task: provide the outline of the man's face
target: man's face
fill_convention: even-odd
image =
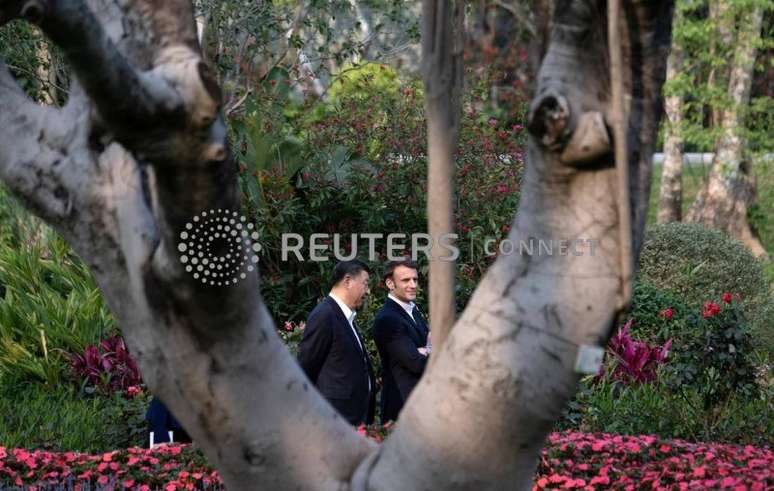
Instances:
[[[403,302],[413,302],[416,298],[418,286],[418,274],[417,270],[401,265],[395,268],[391,279],[387,279],[387,285],[393,295]]]
[[[365,271],[360,271],[358,274],[348,277],[348,291],[351,303],[354,310],[359,309],[363,304],[367,296],[370,292],[369,283],[369,274]]]

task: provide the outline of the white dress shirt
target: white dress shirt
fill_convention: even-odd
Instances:
[[[416,305],[412,302],[407,303],[402,301],[396,297],[390,292],[387,297],[399,304],[407,313],[412,319],[416,325],[416,320],[414,320],[413,315],[413,311]]]

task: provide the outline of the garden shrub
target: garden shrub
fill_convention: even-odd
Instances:
[[[148,402],[146,394],[138,394],[132,399],[118,393],[110,397],[100,396],[88,396],[74,387],[66,384],[55,387],[49,387],[36,383],[15,384],[0,378],[0,441],[3,446],[89,452],[100,452],[133,446],[142,446],[145,438],[146,426],[144,415]]]
[[[562,429],[574,428],[581,431],[629,434],[656,434],[663,438],[678,438],[693,441],[707,441],[743,444],[766,445],[774,441],[774,392],[770,388],[754,397],[734,394],[716,405],[708,408],[704,407],[704,393],[690,386],[677,391],[660,376],[654,383],[628,385],[606,379],[596,384],[591,376],[583,380],[578,394],[571,402],[557,428]]]
[[[80,383],[82,387],[92,390],[98,390],[108,394],[115,392],[137,391],[142,381],[139,368],[135,360],[129,352],[122,337],[117,335],[100,341],[99,345],[90,345],[81,353],[70,354],[70,364],[74,376]]]
[[[701,395],[703,407],[707,409],[717,406],[732,396],[738,396],[746,399],[757,395],[758,391],[756,380],[755,366],[752,361],[752,338],[745,320],[731,294],[727,292],[719,303],[708,301],[703,304],[701,315],[692,314],[688,316],[686,325],[679,333],[674,348],[675,355],[665,369],[666,382],[678,393],[688,388],[696,391]],[[670,320],[665,318],[665,324],[669,324]]]
[[[673,341],[672,352],[669,356],[664,375],[675,391],[690,386],[704,395],[706,405],[711,406],[733,394],[751,396],[756,393],[756,366],[763,365],[754,361],[754,341],[752,333],[735,295],[725,291],[716,302],[706,301],[699,307],[690,308],[675,295],[645,282],[635,284],[633,306],[633,333],[639,338],[658,343]]]
[[[639,279],[679,296],[692,307],[698,306],[709,299],[718,298],[725,292],[740,293],[742,311],[750,324],[756,345],[774,354],[774,298],[760,262],[743,246],[720,232],[708,229],[698,224],[672,223],[652,227],[647,231],[640,258]]]
[[[662,289],[647,281],[638,280],[634,283],[631,310],[629,315],[633,320],[631,330],[633,335],[637,338],[656,342],[663,341],[679,335],[686,323],[688,317],[694,310],[678,295],[668,290]],[[664,322],[667,317],[670,322]]]

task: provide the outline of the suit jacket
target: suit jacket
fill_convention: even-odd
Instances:
[[[418,348],[426,346],[428,333],[426,321],[415,307],[415,312],[419,322],[415,322],[412,318],[399,304],[388,297],[375,318],[373,334],[382,362],[383,389],[380,403],[382,423],[396,419],[406,400],[424,371],[427,361],[427,357],[418,352]]]
[[[299,363],[306,374],[326,399],[353,425],[369,424],[373,422],[375,407],[375,378],[370,360],[365,349],[365,342],[358,336],[363,347],[362,351],[348,321],[336,301],[328,296],[312,310],[308,318],[302,340],[299,345]],[[369,379],[371,388],[369,392]]]

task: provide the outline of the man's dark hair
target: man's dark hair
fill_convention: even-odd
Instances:
[[[353,260],[342,261],[337,264],[334,268],[332,276],[333,284],[334,286],[338,284],[348,275],[351,277],[358,275],[361,271],[365,271],[370,274],[370,269],[364,262],[358,259],[351,259]]]
[[[397,267],[402,266],[418,271],[418,267],[415,262],[408,258],[403,258],[393,261],[389,261],[385,266],[385,267],[382,279],[386,281],[387,279],[392,278],[394,271]]]

